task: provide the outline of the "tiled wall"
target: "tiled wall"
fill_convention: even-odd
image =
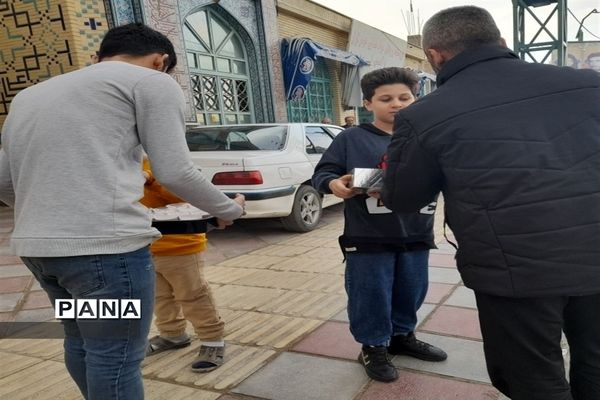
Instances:
[[[2,125],[8,112],[11,101],[20,90],[56,75],[75,70],[89,64],[90,56],[98,48],[101,38],[108,28],[104,4],[103,0],[31,0],[27,1],[5,0],[0,2],[0,125]]]

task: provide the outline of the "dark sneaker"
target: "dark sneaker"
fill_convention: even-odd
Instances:
[[[170,340],[166,338],[159,336],[155,336],[150,338],[146,349],[146,356],[149,356],[161,353],[161,352],[171,350],[187,347],[191,344],[191,338],[187,336],[180,340],[176,341]]]
[[[389,354],[396,355],[406,355],[426,361],[443,361],[447,359],[447,355],[443,350],[439,348],[419,340],[415,336],[412,332],[406,335],[398,335],[391,338],[390,344],[387,350]]]
[[[359,362],[364,366],[366,374],[372,379],[383,382],[390,382],[398,379],[398,372],[390,360],[385,346],[376,346],[372,347],[368,346],[363,346],[358,358]]]
[[[193,372],[198,372],[202,373],[209,372],[214,370],[223,364],[224,358],[224,354],[225,346],[220,346],[216,347],[210,346],[206,346],[202,345],[200,348],[199,353],[197,357],[193,362],[191,366]]]

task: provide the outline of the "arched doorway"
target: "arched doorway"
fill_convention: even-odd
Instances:
[[[191,14],[185,19],[183,29],[187,60],[191,77],[193,99],[198,123],[209,125],[224,124],[249,123],[254,122],[254,117],[248,58],[248,55],[239,34],[210,8],[205,8]]]

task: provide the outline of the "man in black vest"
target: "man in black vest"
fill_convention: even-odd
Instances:
[[[388,150],[389,160],[382,200],[388,208],[402,212],[414,212],[431,202],[439,191],[444,193],[446,219],[458,240],[457,263],[465,285],[475,290],[488,370],[493,385],[513,400],[600,400],[600,76],[597,72],[522,62],[507,48],[490,14],[477,7],[465,6],[441,10],[424,25],[423,48],[437,75],[438,89],[397,114],[394,137]],[[569,341],[571,356],[570,383],[566,381],[560,343],[562,330]]]

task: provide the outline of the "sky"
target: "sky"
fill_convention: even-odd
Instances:
[[[406,39],[407,33],[407,28],[401,12],[408,13],[410,6],[410,0],[311,0],[343,14],[401,38]],[[418,12],[422,26],[425,21],[439,10],[450,7],[464,5],[474,5],[487,9],[493,16],[499,28],[509,47],[513,48],[513,11],[512,0],[412,0],[415,19]],[[567,6],[580,21],[588,13],[595,8],[600,12],[600,2],[596,0],[567,0]],[[600,14],[593,14],[585,20],[584,26],[598,37],[594,37],[584,30],[584,41],[600,41]],[[567,41],[576,41],[575,37],[579,24],[572,15],[568,13]],[[537,17],[545,15],[546,10],[552,10],[551,5],[534,9]],[[534,24],[526,23],[526,29]],[[411,32],[415,35],[419,32]],[[557,26],[556,23],[552,27]]]

